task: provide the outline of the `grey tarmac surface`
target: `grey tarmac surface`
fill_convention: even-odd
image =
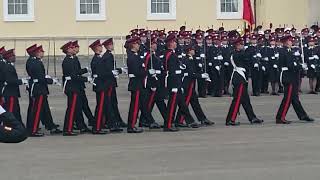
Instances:
[[[231,97],[201,99],[201,103],[209,119],[216,122],[216,126],[201,128],[196,130],[185,129],[177,133],[164,133],[159,130],[152,131],[148,130],[142,134],[130,135],[125,133],[96,136],[88,134],[75,137],[48,136],[41,138],[30,138],[23,143],[14,145],[0,144],[0,180],[156,180],[160,179],[175,180],[235,180],[320,180],[320,101],[319,95],[308,95],[304,93],[301,97],[302,103],[310,116],[319,120],[314,123],[308,124],[299,122],[292,108],[288,112],[287,119],[296,122],[290,125],[275,125],[275,115],[282,97],[265,95],[261,97],[250,97],[257,116],[267,121],[262,125],[250,126],[242,109],[238,119],[242,123],[240,127],[225,127],[224,122],[231,101]],[[66,105],[66,97],[62,94],[61,87],[54,86],[50,88],[51,93],[49,101],[55,121],[62,126]],[[119,104],[123,119],[126,120],[129,103],[129,94],[127,90],[127,79],[121,77],[118,90]],[[26,118],[27,95],[22,89],[21,106],[23,117]],[[91,91],[92,87],[88,84],[87,91],[91,107],[94,112],[95,96]],[[155,109],[154,115],[158,121],[162,122],[157,109]],[[303,91],[307,93],[307,85],[305,80],[303,86]]]

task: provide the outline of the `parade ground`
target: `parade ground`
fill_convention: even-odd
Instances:
[[[300,98],[306,110],[310,116],[316,119],[316,123],[310,124],[299,122],[292,108],[288,112],[287,119],[295,122],[289,125],[275,125],[275,116],[282,96],[274,96],[264,95],[260,97],[250,97],[257,116],[265,120],[264,125],[250,125],[243,110],[238,118],[242,125],[238,127],[224,127],[225,119],[231,101],[230,97],[200,99],[201,103],[208,118],[217,124],[212,127],[206,127],[198,129],[185,129],[176,133],[165,133],[160,130],[147,130],[141,134],[131,134],[123,133],[119,134],[97,135],[86,134],[75,137],[52,136],[48,135],[41,138],[30,138],[20,144],[0,144],[0,168],[1,180],[116,180],[208,180],[293,180],[320,180],[320,118],[320,95],[308,95],[307,80],[302,85],[304,93]],[[61,87],[53,86],[50,90],[49,102],[55,122],[62,125],[66,107],[66,98],[62,93]],[[127,90],[127,78],[121,77],[118,90],[119,106],[122,117],[126,121],[129,105],[129,94]],[[22,96],[20,100],[22,115],[25,120],[28,101],[27,94],[21,89]],[[95,107],[95,97],[91,85],[87,85],[87,94],[93,112]],[[164,122],[155,107],[154,117],[160,123]],[[20,70],[20,75],[25,74]]]

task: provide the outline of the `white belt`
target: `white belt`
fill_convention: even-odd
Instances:
[[[72,77],[68,76],[66,78],[65,76],[65,81],[63,87],[63,92],[65,92],[65,89],[67,82],[71,80],[71,78]]]
[[[93,78],[98,78],[98,76],[99,75],[95,74],[94,73]]]
[[[235,67],[232,74],[231,78],[231,82],[232,80],[235,72],[236,72],[241,76],[243,77],[245,81],[247,81],[246,74],[245,76],[246,69],[241,67]]]
[[[33,96],[33,92],[35,83],[38,83],[40,81],[37,79],[33,79],[33,82],[31,86],[30,94],[31,98]]]
[[[202,59],[200,57],[196,57],[197,61],[198,60]]]
[[[176,70],[175,73],[177,75],[181,74],[183,72],[180,70]]]
[[[282,70],[280,74],[280,82],[283,86],[282,80],[283,74],[284,71],[288,71],[289,70],[288,67],[282,67],[281,70]]]
[[[161,70],[156,70],[155,73],[157,74],[161,74]]]

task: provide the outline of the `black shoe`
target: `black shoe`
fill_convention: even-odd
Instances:
[[[90,133],[92,131],[90,129],[86,127],[87,128],[84,128],[80,130],[80,134]]]
[[[279,94],[275,92],[272,92],[271,95],[275,96],[279,96]]]
[[[211,126],[215,124],[215,123],[207,119],[205,119],[201,121],[201,124],[205,126]]]
[[[36,132],[37,133],[32,133],[28,136],[31,137],[43,137],[44,135],[44,133]]]
[[[252,124],[262,124],[264,121],[260,119],[256,118],[254,118],[249,122]]]
[[[160,125],[157,123],[155,122],[149,125],[150,130],[151,129],[160,129]]]
[[[143,133],[143,129],[140,129],[135,127],[133,128],[127,128],[127,133]]]
[[[50,130],[50,133],[51,135],[56,134],[61,134],[62,132],[63,131],[57,128]]]
[[[181,123],[175,123],[175,127],[185,128],[189,126],[188,125]]]
[[[315,120],[313,118],[307,117],[300,120],[301,121],[310,122],[314,122]]]
[[[112,127],[111,129],[110,127],[110,132],[113,133],[119,133],[123,132],[123,129],[122,129],[118,127]]]
[[[150,126],[149,124],[145,123],[139,123],[139,127],[143,127],[146,128]]]
[[[63,136],[77,136],[78,134],[79,133],[71,132],[63,132]]]
[[[123,128],[127,128],[128,126],[125,122],[121,120],[119,124],[119,126]]]
[[[283,120],[276,120],[276,124],[291,124],[292,122],[291,121]]]
[[[99,130],[92,130],[92,134],[97,135],[103,135],[107,134],[107,131],[101,130],[97,131]]]
[[[187,127],[192,128],[199,128],[200,126],[198,123],[194,122],[187,125],[189,126]]]
[[[176,127],[173,127],[169,128],[164,128],[163,131],[166,132],[176,132],[180,131],[180,129]]]
[[[228,121],[226,122],[226,126],[239,126],[240,124],[240,122]]]

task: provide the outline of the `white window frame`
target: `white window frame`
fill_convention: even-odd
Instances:
[[[28,14],[9,14],[8,11],[8,0],[3,0],[3,13],[4,21],[34,21],[34,0],[28,0]]]
[[[106,19],[106,0],[99,0],[100,2],[100,7],[99,5],[100,11],[99,9],[99,14],[81,14],[80,11],[80,0],[76,0],[76,20],[79,21],[105,21]]]
[[[176,0],[169,0],[169,13],[152,13],[151,10],[151,0],[147,0],[147,20],[176,20]]]
[[[243,13],[243,2],[242,0],[238,0],[238,12],[221,12],[221,0],[216,0],[217,4],[216,8],[217,12],[217,19],[242,19]]]

